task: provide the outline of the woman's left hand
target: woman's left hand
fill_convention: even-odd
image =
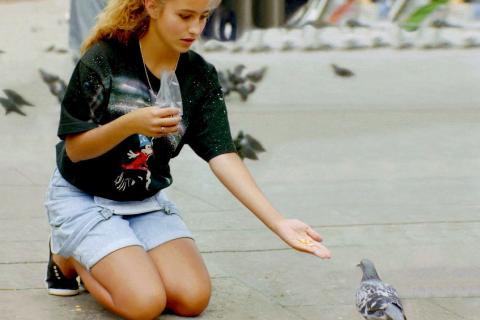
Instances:
[[[273,229],[276,234],[291,247],[299,251],[309,253],[324,259],[329,259],[331,256],[330,250],[321,243],[323,241],[322,237],[308,225],[301,221],[296,219],[283,219],[275,225]]]

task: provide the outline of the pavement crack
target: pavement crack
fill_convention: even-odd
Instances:
[[[201,253],[204,254],[225,253],[239,253],[258,252],[262,252],[281,251],[286,251],[293,250],[290,248],[274,248],[270,249],[258,249],[238,250],[204,250],[206,251],[201,250]]]
[[[461,319],[464,319],[469,320],[469,318],[467,318],[450,309],[449,309],[444,306],[440,304],[435,302],[436,301],[430,301],[430,303],[451,314],[457,316]]]
[[[11,291],[9,292],[22,291],[39,290],[45,290],[45,288],[43,287],[32,287],[28,288],[28,287],[26,288],[0,288],[0,292],[6,292]]]
[[[211,206],[216,209],[220,210],[222,209],[218,207],[214,204],[194,194],[187,191],[176,188],[173,188],[178,192],[183,193],[183,194],[196,199],[206,204]]]
[[[11,262],[0,262],[0,265],[20,265],[27,264],[25,265],[32,264],[45,264],[48,262],[45,260],[41,260],[43,261],[33,261]]]
[[[480,220],[476,219],[470,220],[456,220],[450,221],[446,220],[428,221],[421,221],[399,222],[373,223],[344,224],[340,225],[312,225],[313,228],[327,228],[338,229],[342,228],[363,227],[388,226],[397,226],[420,225],[426,225],[430,224],[434,225],[449,224],[461,224],[480,223]],[[196,229],[192,228],[193,231],[202,232],[231,232],[256,231],[265,230],[264,226],[257,228],[243,228],[227,229],[223,228],[215,229]]]

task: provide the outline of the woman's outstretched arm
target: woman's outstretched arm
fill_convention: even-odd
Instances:
[[[253,213],[269,228],[291,247],[297,250],[313,254],[321,258],[326,259],[330,258],[331,254],[329,250],[323,245],[321,236],[309,226],[301,221],[294,219],[286,219],[274,208],[258,187],[250,173],[242,161],[236,153],[226,153],[213,158],[209,162],[210,168],[216,176],[235,197]]]

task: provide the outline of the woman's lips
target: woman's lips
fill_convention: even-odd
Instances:
[[[182,42],[189,44],[190,44],[192,43],[196,40],[191,38],[187,38],[185,39],[181,39]]]

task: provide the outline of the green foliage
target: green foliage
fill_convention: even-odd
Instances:
[[[402,23],[402,28],[408,31],[416,31],[424,20],[441,6],[447,4],[450,0],[431,0],[430,3],[419,8],[412,13],[410,17],[408,17],[406,21]]]

